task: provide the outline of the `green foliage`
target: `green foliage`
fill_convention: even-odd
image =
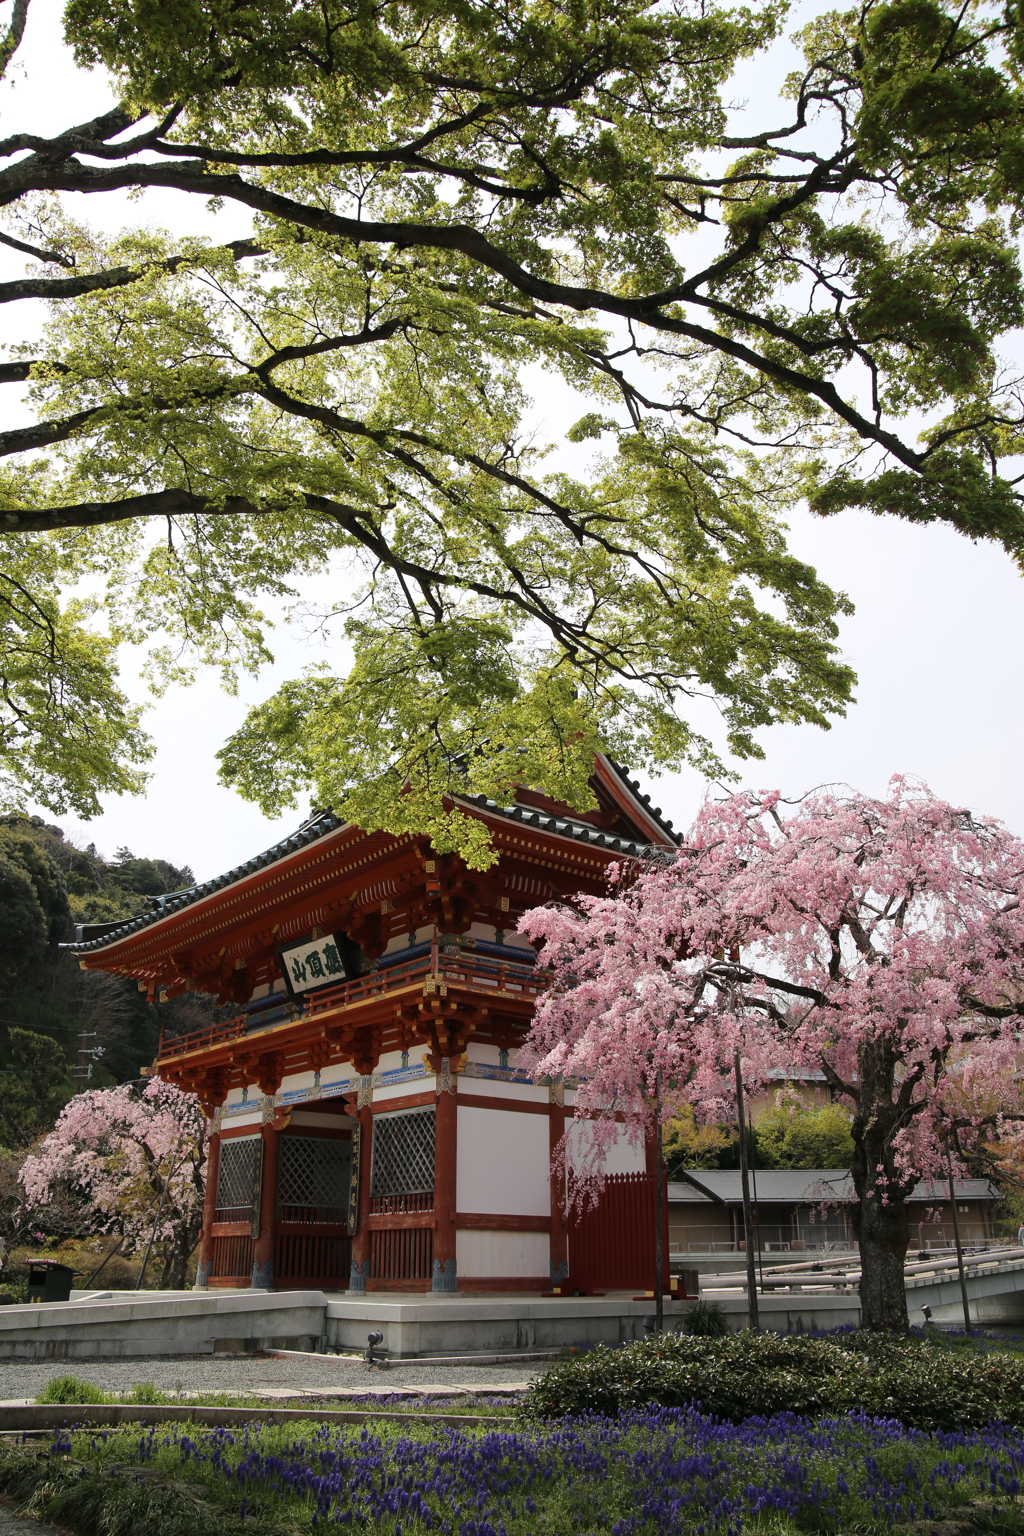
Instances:
[[[37,1397],[36,1401],[45,1404],[104,1404],[111,1401],[111,1396],[90,1382],[71,1375],[65,1375],[51,1378]]]
[[[5,993],[21,974],[38,966],[45,956],[48,938],[46,916],[39,902],[32,880],[21,865],[5,857],[0,850],[0,985]]]
[[[54,540],[8,536],[4,536],[0,581],[0,809],[15,809],[28,797],[58,811],[71,810],[84,817],[98,814],[100,793],[138,793],[146,781],[138,766],[152,754],[139,726],[140,710],[129,704],[116,682],[115,641],[89,628],[90,605],[74,600],[60,604],[59,590],[85,573],[73,547]],[[10,479],[7,484],[3,505],[10,506]]]
[[[727,1336],[730,1330],[727,1317],[719,1303],[699,1300],[688,1308],[682,1319],[681,1331],[693,1337],[701,1337],[714,1338]]]
[[[106,70],[122,105],[19,162],[4,203],[11,226],[40,257],[23,283],[0,285],[0,301],[50,299],[37,340],[17,346],[1,378],[26,385],[39,424],[0,433],[0,691],[0,789],[89,815],[101,793],[139,788],[149,747],[117,681],[112,647],[123,639],[148,647],[155,685],[216,665],[229,684],[270,657],[266,605],[307,598],[310,576],[331,578],[344,658],[285,685],[250,716],[221,752],[222,778],[271,813],[308,794],[368,828],[421,832],[483,866],[491,852],[452,796],[505,798],[522,781],[582,807],[595,745],[650,771],[685,763],[719,773],[721,752],[757,756],[759,732],[781,721],[827,725],[849,702],[854,681],[835,644],[847,602],[786,550],[785,516],[804,494],[823,516],[852,505],[917,521],[942,520],[1024,558],[1021,487],[999,467],[1022,452],[1024,420],[999,348],[1024,320],[1016,236],[1024,195],[1020,26],[1014,13],[929,0],[883,0],[817,17],[799,36],[804,62],[745,140],[725,134],[737,66],[764,59],[786,24],[783,5],[655,7],[628,0],[433,8],[412,0],[374,10],[345,1],[69,0],[65,34],[81,66]],[[226,207],[251,234],[223,245],[148,223],[109,239],[84,226],[57,197],[148,188]],[[535,433],[525,382],[583,397],[567,442],[593,445],[593,459],[572,475]],[[720,704],[724,740],[707,741],[688,722],[695,696]],[[21,36],[13,21],[0,53],[6,69]]]
[[[674,1177],[677,1168],[709,1169],[726,1166],[726,1156],[734,1146],[738,1154],[738,1134],[735,1127],[698,1124],[692,1107],[684,1104],[679,1115],[663,1127],[662,1146],[669,1178]]]
[[[646,1403],[683,1407],[696,1401],[705,1412],[736,1422],[748,1417],[786,1412],[833,1415],[856,1409],[927,1431],[978,1428],[997,1420],[1024,1426],[1024,1360],[1006,1355],[957,1355],[941,1347],[914,1340],[881,1339],[859,1335],[826,1339],[741,1332],[724,1338],[665,1336],[612,1349],[601,1345],[570,1361],[557,1364],[528,1388],[521,1410],[529,1420],[593,1413],[612,1415]]]
[[[74,1087],[65,1053],[57,1042],[41,1034],[18,1028],[9,1028],[6,1048],[0,1043],[0,1137],[7,1148],[22,1146],[51,1128],[59,1112],[74,1094]]]
[[[772,1168],[849,1169],[852,1165],[854,1151],[850,1118],[839,1105],[806,1106],[794,1095],[781,1095],[779,1104],[760,1119],[754,1130],[761,1165]]]
[[[107,861],[91,846],[81,849],[66,839],[61,829],[38,817],[11,813],[0,817],[0,1032],[12,1023],[38,1035],[55,1037],[68,1054],[74,1054],[81,1030],[88,1032],[90,1048],[102,1049],[102,1056],[92,1059],[93,1073],[88,1086],[101,1086],[134,1077],[153,1057],[159,1024],[155,1009],[146,1003],[130,980],[101,973],[81,973],[75,958],[57,949],[56,943],[72,936],[72,922],[120,921],[150,909],[150,898],[194,883],[192,871],[161,859],[137,857],[126,848]],[[203,1023],[213,1005],[199,994],[164,1005],[164,1021],[170,1034]],[[53,1096],[40,1098],[40,1114],[48,1113]],[[0,1139],[9,1134],[0,1103]],[[19,1098],[18,1123],[24,1123],[25,1095]]]

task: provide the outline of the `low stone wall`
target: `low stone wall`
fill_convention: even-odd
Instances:
[[[77,1359],[241,1353],[272,1349],[308,1351],[365,1349],[369,1331],[383,1332],[382,1350],[393,1357],[509,1354],[598,1343],[616,1344],[644,1336],[644,1319],[653,1314],[654,1302],[627,1297],[582,1298],[370,1296],[352,1298],[318,1292],[207,1291],[175,1293],[80,1293],[69,1302],[0,1308],[0,1359]],[[666,1300],[666,1315],[670,1326],[686,1304]]]
[[[326,1297],[318,1290],[286,1293],[110,1293],[93,1298],[86,1292],[70,1301],[0,1308],[0,1359],[73,1359],[169,1355],[198,1355],[272,1348],[316,1349],[323,1335]]]
[[[327,1305],[326,1334],[329,1348],[364,1348],[369,1327],[384,1332],[383,1350],[405,1359],[421,1356],[499,1353],[566,1348],[579,1344],[617,1344],[645,1336],[644,1319],[654,1314],[654,1300],[634,1301],[631,1297],[553,1298],[533,1299],[526,1297],[463,1298],[437,1297],[353,1300],[329,1298]],[[666,1300],[665,1314],[670,1326],[685,1308],[685,1303]]]

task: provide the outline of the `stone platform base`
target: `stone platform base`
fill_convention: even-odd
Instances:
[[[361,1298],[315,1291],[207,1291],[78,1293],[69,1302],[11,1306],[0,1309],[0,1359],[76,1359],[240,1353],[271,1349],[310,1351],[364,1349],[371,1330],[384,1333],[382,1348],[392,1358],[508,1354],[602,1342],[612,1344],[644,1336],[644,1318],[653,1314],[653,1301],[611,1295],[601,1298],[502,1296],[485,1297],[377,1295]],[[669,1327],[685,1308],[685,1303],[666,1300],[665,1309]]]

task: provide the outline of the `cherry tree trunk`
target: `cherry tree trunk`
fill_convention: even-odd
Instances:
[[[904,1265],[910,1237],[906,1198],[911,1186],[898,1175],[893,1156],[893,1137],[904,1121],[905,1110],[897,1103],[896,1060],[884,1041],[873,1041],[861,1048],[859,1064],[859,1098],[853,1124],[854,1154],[852,1172],[857,1198],[851,1213],[861,1258],[861,1327],[878,1331],[905,1331],[909,1325],[905,1286]]]

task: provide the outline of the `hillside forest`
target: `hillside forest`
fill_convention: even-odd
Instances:
[[[77,958],[59,946],[73,938],[76,924],[123,920],[149,910],[151,899],[194,883],[192,871],[161,858],[139,857],[124,847],[108,860],[92,844],[81,849],[57,827],[36,816],[0,815],[0,1147],[18,1149],[50,1129],[59,1110],[79,1089],[111,1086],[138,1078],[155,1056],[160,1026],[175,1035],[202,1023],[212,1010],[214,1001],[196,993],[169,1004],[149,1005],[133,982],[112,975],[81,971]]]

